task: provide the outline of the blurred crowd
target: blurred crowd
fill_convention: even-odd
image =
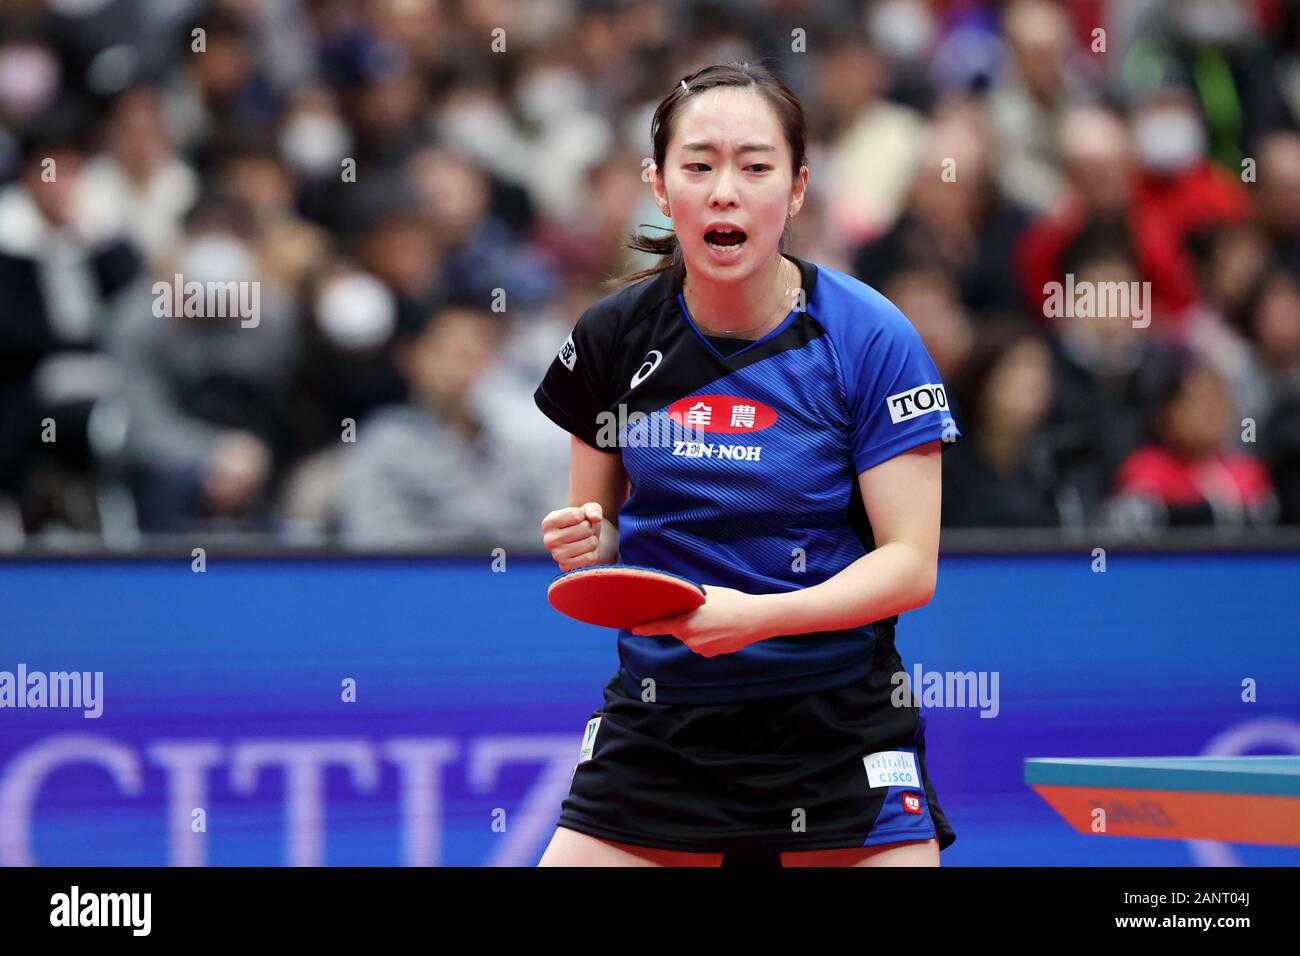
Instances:
[[[809,125],[810,194],[786,251],[859,277],[891,298],[919,329],[945,380],[964,439],[945,452],[945,526],[1106,527],[1148,534],[1176,524],[1252,528],[1300,522],[1300,0],[11,0],[0,8],[0,547],[93,535],[126,546],[149,534],[217,530],[365,547],[540,546],[539,518],[567,498],[568,436],[541,418],[530,396],[578,314],[612,289],[604,281],[651,264],[624,244],[634,229],[666,226],[642,177],[654,107],[680,78],[711,62],[763,62],[800,95]],[[1052,306],[1051,283],[1146,290],[1123,314],[1090,316]],[[182,300],[189,283],[257,285],[255,314]]]

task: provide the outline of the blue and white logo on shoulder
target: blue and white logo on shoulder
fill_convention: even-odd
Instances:
[[[887,751],[871,753],[863,758],[870,788],[899,786],[921,788],[921,781],[914,754],[907,751]]]
[[[634,375],[630,382],[630,389],[634,389],[658,367],[663,357],[661,352],[657,350],[652,350],[647,353],[646,360]]]

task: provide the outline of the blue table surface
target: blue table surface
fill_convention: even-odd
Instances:
[[[1300,796],[1300,756],[1281,755],[1275,756],[1209,757],[1042,758],[1026,759],[1024,781],[1028,785],[1081,786],[1289,796]]]

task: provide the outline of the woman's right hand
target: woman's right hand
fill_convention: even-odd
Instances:
[[[543,543],[562,571],[566,571],[597,564],[612,563],[613,559],[602,553],[603,508],[598,502],[588,502],[579,507],[568,507],[555,510],[546,515],[542,522]]]

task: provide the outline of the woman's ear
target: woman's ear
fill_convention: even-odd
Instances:
[[[794,193],[791,199],[788,210],[788,218],[792,219],[796,217],[804,204],[806,197],[808,174],[807,166],[801,166],[795,181]]]
[[[664,186],[657,165],[651,161],[646,167],[647,178],[651,185],[657,205],[665,216],[671,217],[670,207]]]

